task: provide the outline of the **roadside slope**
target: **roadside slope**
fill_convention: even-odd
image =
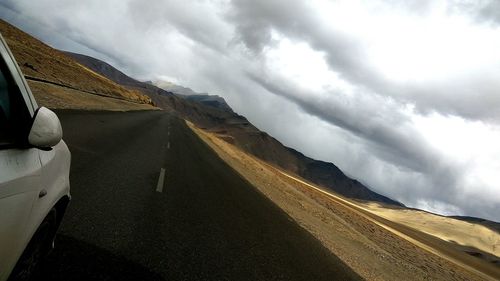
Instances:
[[[198,126],[218,134],[228,142],[265,161],[292,173],[297,174],[315,183],[326,187],[335,192],[350,198],[384,203],[399,206],[404,206],[398,202],[371,190],[358,181],[347,176],[334,164],[310,158],[295,150],[284,145],[276,139],[256,127],[246,118],[236,113],[228,106],[219,99],[214,107],[213,98],[208,95],[186,96],[177,95],[148,83],[135,80],[107,63],[91,57],[72,53],[67,54],[94,71],[128,88],[141,91],[152,99],[156,105],[166,110],[173,110],[181,117],[194,123]]]
[[[217,152],[219,156],[292,217],[303,227],[309,231],[336,255],[363,277],[368,280],[495,280],[500,278],[500,269],[495,263],[469,255],[453,243],[440,239],[437,235],[425,233],[404,224],[388,220],[364,208],[364,204],[343,198],[325,191],[326,189],[318,187],[298,177],[268,164],[221,140],[218,136],[190,125],[192,129],[209,145]],[[392,207],[403,211],[407,209]]]
[[[500,264],[500,232],[478,222],[469,222],[449,217],[433,214],[422,210],[414,209],[406,209],[392,208],[376,203],[363,203],[358,205],[368,211],[388,220],[416,229],[449,242],[458,250],[466,253],[479,259],[482,259],[493,264]]]
[[[72,201],[61,226],[55,251],[44,266],[42,280],[62,281],[115,280],[125,281],[150,280],[267,280],[314,281],[329,280],[360,280],[359,276],[329,251],[309,233],[297,225],[289,216],[256,190],[243,178],[224,162],[177,117],[164,111],[120,112],[106,112],[58,111],[65,133],[65,139],[72,153]],[[164,182],[158,187],[160,168],[165,168]]]
[[[151,98],[138,91],[128,89],[88,69],[58,50],[54,49],[6,22],[0,19],[0,31],[10,48],[28,82],[33,93],[40,104],[52,108],[112,109],[116,110],[125,109],[153,109]]]

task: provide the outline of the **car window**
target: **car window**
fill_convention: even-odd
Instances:
[[[1,57],[0,60],[0,147],[16,145],[25,145],[27,141],[27,137],[29,130],[30,119],[30,114],[19,89],[12,76],[5,62]]]

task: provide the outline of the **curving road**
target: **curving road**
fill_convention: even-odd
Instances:
[[[64,131],[64,138],[72,152],[72,166],[71,179],[73,199],[61,227],[54,251],[39,274],[39,279],[52,280],[306,280],[359,280],[360,278],[270,201],[253,188],[192,133],[182,120],[161,111],[128,112],[124,113],[99,112],[59,111]]]

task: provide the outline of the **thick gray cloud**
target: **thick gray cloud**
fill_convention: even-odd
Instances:
[[[416,105],[418,110],[424,113],[435,111],[445,114],[457,115],[474,120],[482,120],[490,122],[500,122],[500,96],[498,92],[500,81],[496,76],[500,69],[497,64],[494,69],[488,69],[486,73],[475,73],[476,77],[465,77],[459,76],[453,81],[442,82],[438,81],[424,84],[410,82],[400,83],[390,82],[368,63],[367,47],[361,39],[334,26],[325,25],[324,20],[318,17],[311,2],[296,0],[285,0],[273,1],[259,0],[255,1],[235,0],[228,17],[237,27],[238,35],[248,48],[256,52],[262,51],[263,47],[272,43],[271,32],[274,30],[294,39],[308,42],[314,49],[324,52],[331,69],[340,73],[346,79],[357,85],[363,85],[377,94],[390,96],[404,103],[412,103]],[[427,3],[419,5],[420,9],[413,9],[417,5],[414,0],[400,5],[406,5],[408,15],[430,13]],[[469,10],[474,9],[480,14],[489,13],[491,7],[498,4],[493,1],[486,1],[480,5],[469,3]],[[447,10],[456,10],[464,6],[459,2],[450,2],[447,6]],[[445,44],[448,39],[444,33],[439,42],[427,42],[431,45]],[[470,56],[470,53],[457,54],[456,60],[460,60],[462,56]],[[414,56],[414,53],[407,53],[408,57]],[[385,5],[384,1],[371,1],[378,2]],[[428,64],[429,69],[435,66]]]
[[[428,187],[419,191],[432,193],[433,197],[442,201],[452,203],[456,198],[450,196],[453,192],[464,173],[464,167],[459,167],[454,163],[445,159],[439,152],[432,148],[414,127],[408,115],[401,112],[397,105],[390,101],[375,95],[357,95],[346,100],[339,97],[340,93],[330,93],[324,98],[314,98],[317,94],[305,93],[301,91],[296,91],[297,87],[286,81],[282,81],[268,73],[260,76],[252,76],[254,81],[270,92],[286,98],[300,106],[304,111],[333,125],[338,126],[354,134],[361,139],[365,140],[365,144],[376,157],[382,160],[408,172],[422,174],[427,180]]]
[[[323,3],[338,5],[339,1],[257,0],[167,1],[154,0],[147,3],[138,0],[118,1],[59,1],[55,0],[23,1],[5,0],[0,7],[0,15],[58,48],[85,53],[105,60],[139,79],[169,79],[202,92],[207,92],[223,95],[234,109],[286,144],[319,159],[333,162],[346,172],[380,192],[412,206],[448,214],[453,213],[481,216],[499,221],[500,195],[496,178],[478,175],[484,161],[494,167],[497,163],[473,152],[474,148],[466,147],[470,155],[453,155],[416,123],[419,118],[433,120],[435,114],[447,120],[464,119],[464,130],[477,127],[494,135],[500,124],[499,66],[494,57],[489,62],[487,43],[498,18],[493,8],[494,1],[471,2],[455,1],[362,1],[359,8],[366,8],[369,13],[387,13],[387,25],[378,25],[380,18],[367,16],[367,22],[348,21],[348,29],[334,20],[342,14],[321,13]],[[336,80],[320,87],[292,76],[273,62],[271,52],[280,53],[283,40],[296,44],[303,44],[324,59],[327,70],[311,70],[320,77],[325,71],[336,74]],[[439,3],[447,16],[471,19],[475,25],[458,36],[446,32],[460,30],[462,21],[454,22],[451,29],[444,23],[430,22],[437,31],[435,40],[421,42],[422,31],[408,23],[394,33],[404,38],[384,37],[383,27],[397,26],[399,19],[430,18],[440,8]],[[401,67],[400,59],[421,68],[414,72],[406,67],[400,70],[421,75],[427,79],[393,79],[379,67],[380,61],[373,61],[375,44],[386,39],[396,44],[394,60],[386,62]],[[418,60],[445,54],[444,64],[420,65]],[[450,77],[439,76],[451,69],[446,63],[459,66],[463,60],[472,68],[454,72]],[[425,51],[417,52],[402,40],[412,41],[413,32],[416,42]],[[306,63],[314,59],[293,53],[290,59]],[[474,68],[481,59],[487,62],[485,68]],[[337,80],[351,86],[336,87]],[[453,44],[465,43],[469,45],[452,48]],[[438,128],[446,131],[446,123]],[[477,59],[472,55],[478,50]],[[401,16],[393,19],[390,15]]]

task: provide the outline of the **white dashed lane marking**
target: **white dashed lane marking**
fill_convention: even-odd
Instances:
[[[165,176],[165,169],[163,168],[161,168],[157,186],[156,191],[161,193],[163,189],[164,182]]]

